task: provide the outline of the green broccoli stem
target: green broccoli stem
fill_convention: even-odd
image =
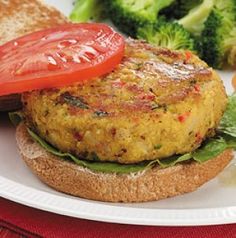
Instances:
[[[180,24],[186,29],[194,35],[196,36],[200,36],[202,31],[204,28],[204,22],[205,22],[214,6],[215,0],[204,0],[201,4],[189,11],[189,13],[184,17],[177,21]]]

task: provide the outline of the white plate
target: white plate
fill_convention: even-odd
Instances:
[[[218,178],[211,181],[202,187],[197,191],[192,193],[156,202],[140,203],[136,204],[108,203],[104,203],[77,198],[57,192],[48,187],[39,181],[31,172],[20,158],[17,151],[14,134],[15,130],[8,121],[6,115],[0,113],[0,196],[36,208],[56,213],[80,218],[84,218],[93,220],[120,223],[148,225],[173,225],[177,226],[192,225],[202,225],[215,224],[236,223],[236,187],[230,187],[223,185]],[[67,14],[69,13],[72,7],[72,1],[60,1],[52,0],[48,2],[56,6]],[[224,80],[228,93],[232,92],[231,82],[232,72],[222,72],[221,74]],[[227,173],[228,168],[222,173]]]

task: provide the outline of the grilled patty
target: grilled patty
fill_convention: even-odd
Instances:
[[[129,39],[126,44],[125,55],[120,65],[111,73],[102,77],[89,80],[84,85],[75,85],[58,89],[56,88],[26,93],[22,96],[27,123],[32,128],[43,138],[62,151],[74,153],[81,158],[105,161],[114,161],[122,163],[133,163],[148,160],[161,159],[176,154],[182,154],[198,148],[205,137],[213,135],[225,109],[227,100],[224,88],[217,74],[196,56],[184,51],[173,51],[163,48],[159,48],[143,42]]]

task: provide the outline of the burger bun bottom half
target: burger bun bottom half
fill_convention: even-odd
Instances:
[[[17,127],[16,136],[17,142],[20,153],[23,159],[31,170],[37,175],[39,179],[51,187],[61,192],[84,198],[101,201],[118,202],[135,202],[154,201],[186,193],[193,191],[214,177],[223,170],[233,157],[233,150],[226,150],[221,154],[213,159],[207,161],[203,163],[191,162],[187,162],[163,169],[157,166],[138,173],[126,174],[107,173],[95,172],[71,162],[53,155],[48,152],[32,139],[27,130],[27,127],[22,123]]]

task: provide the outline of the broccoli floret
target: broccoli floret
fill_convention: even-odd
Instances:
[[[116,26],[123,32],[135,38],[138,27],[143,26],[146,24],[156,22],[158,15],[159,11],[164,8],[170,5],[174,0],[111,0],[104,0],[107,12],[107,14]]]
[[[104,17],[104,13],[103,4],[102,6],[101,0],[76,0],[74,8],[70,15],[70,20],[72,20],[74,22],[80,22],[95,21],[99,21]]]
[[[215,68],[221,69],[225,62],[228,62],[230,65],[235,66],[236,58],[236,52],[235,48],[236,44],[236,25],[235,16],[233,12],[233,8],[223,11],[216,9],[211,13],[205,24],[205,28],[202,34],[202,47],[203,59],[210,65]],[[231,10],[231,14],[227,10]]]
[[[196,1],[190,0],[176,0],[168,7],[164,9],[160,12],[160,14],[164,14],[168,19],[179,19],[185,16],[189,11],[197,6],[203,2],[203,0],[194,0]]]
[[[178,22],[180,24],[186,29],[194,35],[196,36],[200,36],[202,31],[204,28],[204,24],[214,7],[215,0],[204,0],[201,4],[190,10],[187,15],[180,19]]]
[[[151,43],[174,50],[177,50],[182,49],[187,50],[196,51],[196,44],[194,39],[189,32],[180,25],[178,23],[174,23],[170,22],[161,21],[155,24],[150,24],[145,26],[138,29],[138,35],[137,33],[138,38],[144,39]]]

